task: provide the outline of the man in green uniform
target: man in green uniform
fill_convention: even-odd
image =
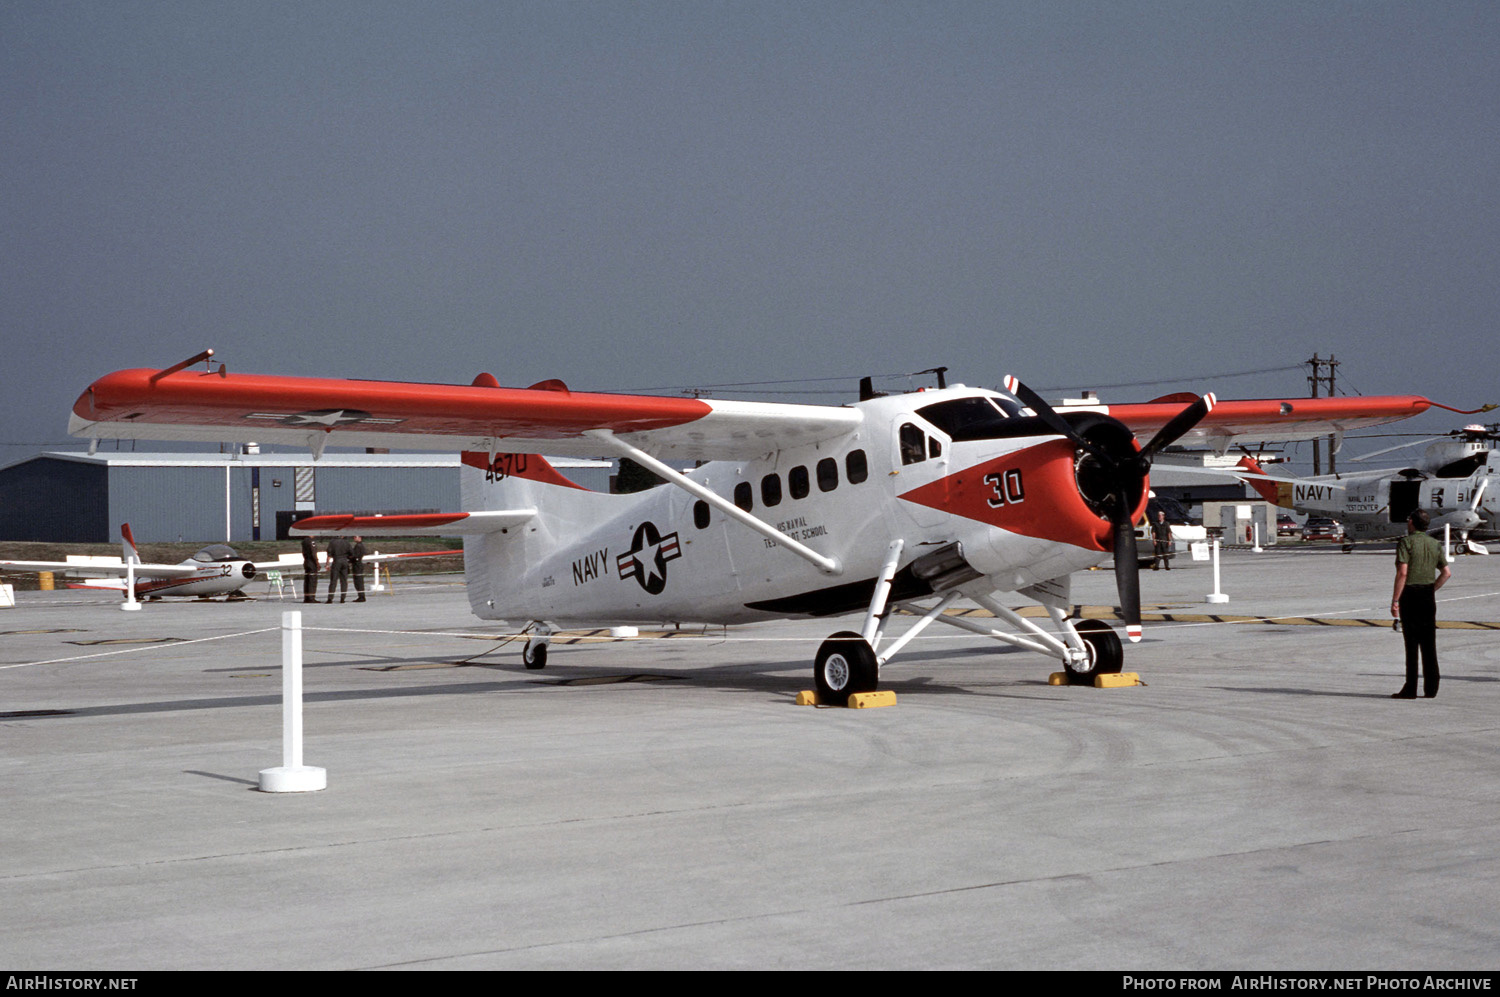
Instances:
[[[1169,571],[1171,567],[1170,560],[1172,553],[1173,541],[1170,524],[1166,522],[1164,510],[1158,510],[1156,514],[1156,520],[1151,523],[1151,530],[1154,546],[1154,554],[1152,566],[1152,570],[1158,570],[1162,565]]]
[[[1424,695],[1428,698],[1436,697],[1440,678],[1435,642],[1435,593],[1452,575],[1441,545],[1425,532],[1431,520],[1425,511],[1417,510],[1408,518],[1408,534],[1399,541],[1396,554],[1396,571],[1391,612],[1401,623],[1405,647],[1406,678],[1404,687],[1391,698],[1407,699],[1415,698],[1419,652],[1421,659]]]

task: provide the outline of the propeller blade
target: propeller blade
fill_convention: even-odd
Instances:
[[[1194,427],[1210,412],[1216,403],[1214,393],[1207,393],[1186,407],[1163,426],[1141,451],[1140,457],[1148,462],[1161,450],[1175,441]]]
[[[1122,617],[1125,621],[1127,637],[1133,643],[1142,640],[1142,632],[1140,612],[1139,564],[1136,539],[1133,525],[1128,517],[1128,511],[1117,514],[1114,523],[1114,567]]]
[[[1057,433],[1070,439],[1078,446],[1111,466],[1115,466],[1116,462],[1113,457],[1086,439],[1042,398],[1017,378],[1008,374],[1004,379],[1004,387],[1027,407],[1032,409],[1038,417]]]
[[[1489,483],[1489,478],[1487,475],[1481,482],[1473,497],[1472,511],[1478,513],[1482,497]]]

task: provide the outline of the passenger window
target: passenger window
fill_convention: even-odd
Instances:
[[[810,488],[809,470],[804,466],[799,465],[792,468],[788,474],[788,489],[792,499],[803,499],[809,494]]]
[[[850,452],[846,457],[845,463],[847,480],[851,484],[858,484],[864,482],[868,476],[868,466],[865,452],[861,449],[857,449]]]
[[[769,507],[778,505],[782,498],[781,481],[779,475],[770,474],[763,477],[761,484],[761,495],[763,504]]]
[[[753,493],[751,484],[747,482],[741,482],[735,486],[734,499],[735,505],[747,512],[753,511]]]
[[[695,502],[693,511],[694,515],[694,522],[696,527],[701,530],[707,528],[710,524],[710,508],[707,502],[699,500]]]
[[[816,467],[818,485],[821,491],[826,492],[834,490],[838,484],[838,468],[837,461],[830,457],[819,461]]]
[[[903,466],[923,461],[926,457],[926,436],[919,428],[907,422],[900,427],[899,436],[901,459]]]
[[[942,444],[935,438],[929,437],[927,442],[928,446],[928,456],[931,458],[937,458],[941,456],[942,452]]]

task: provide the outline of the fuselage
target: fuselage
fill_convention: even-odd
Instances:
[[[196,552],[192,557],[177,564],[171,574],[153,573],[152,565],[140,565],[135,576],[134,592],[138,598],[166,596],[197,597],[232,594],[237,592],[257,576],[256,566],[226,545],[212,544]],[[77,583],[71,586],[78,588],[98,588],[124,592],[127,579],[113,572],[109,578]]]
[[[851,612],[866,606],[893,538],[904,545],[892,598],[917,598],[944,586],[971,585],[986,591],[1021,589],[1098,563],[1110,556],[1110,525],[1080,492],[1080,463],[1073,444],[1024,414],[1016,400],[997,392],[955,388],[864,400],[860,427],[841,438],[816,445],[770,451],[758,460],[706,463],[686,476],[839,565],[832,574],[756,533],[681,488],[665,484],[632,495],[608,496],[476,467],[464,467],[465,508],[536,507],[538,518],[508,534],[473,538],[465,545],[471,602],[480,617],[635,623],[670,621],[730,622]]]

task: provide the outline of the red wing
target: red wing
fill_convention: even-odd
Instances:
[[[1255,441],[1264,440],[1285,441],[1309,439],[1397,421],[1421,414],[1435,403],[1422,396],[1407,395],[1328,398],[1220,400],[1195,427],[1177,440],[1180,444],[1222,447],[1235,440]],[[1150,402],[1107,406],[1106,413],[1121,420],[1139,436],[1153,434],[1184,408],[1180,402]]]
[[[727,458],[752,456],[789,445],[808,444],[845,435],[860,424],[860,413],[849,408],[572,392],[553,381],[528,389],[502,388],[483,376],[472,386],[268,376],[181,370],[169,373],[136,369],[114,372],[95,381],[74,404],[69,432],[82,437],[284,443],[321,449],[324,445],[424,447],[492,452],[545,452],[568,456],[592,455],[601,449],[589,432],[610,431],[650,452],[684,458]]]

